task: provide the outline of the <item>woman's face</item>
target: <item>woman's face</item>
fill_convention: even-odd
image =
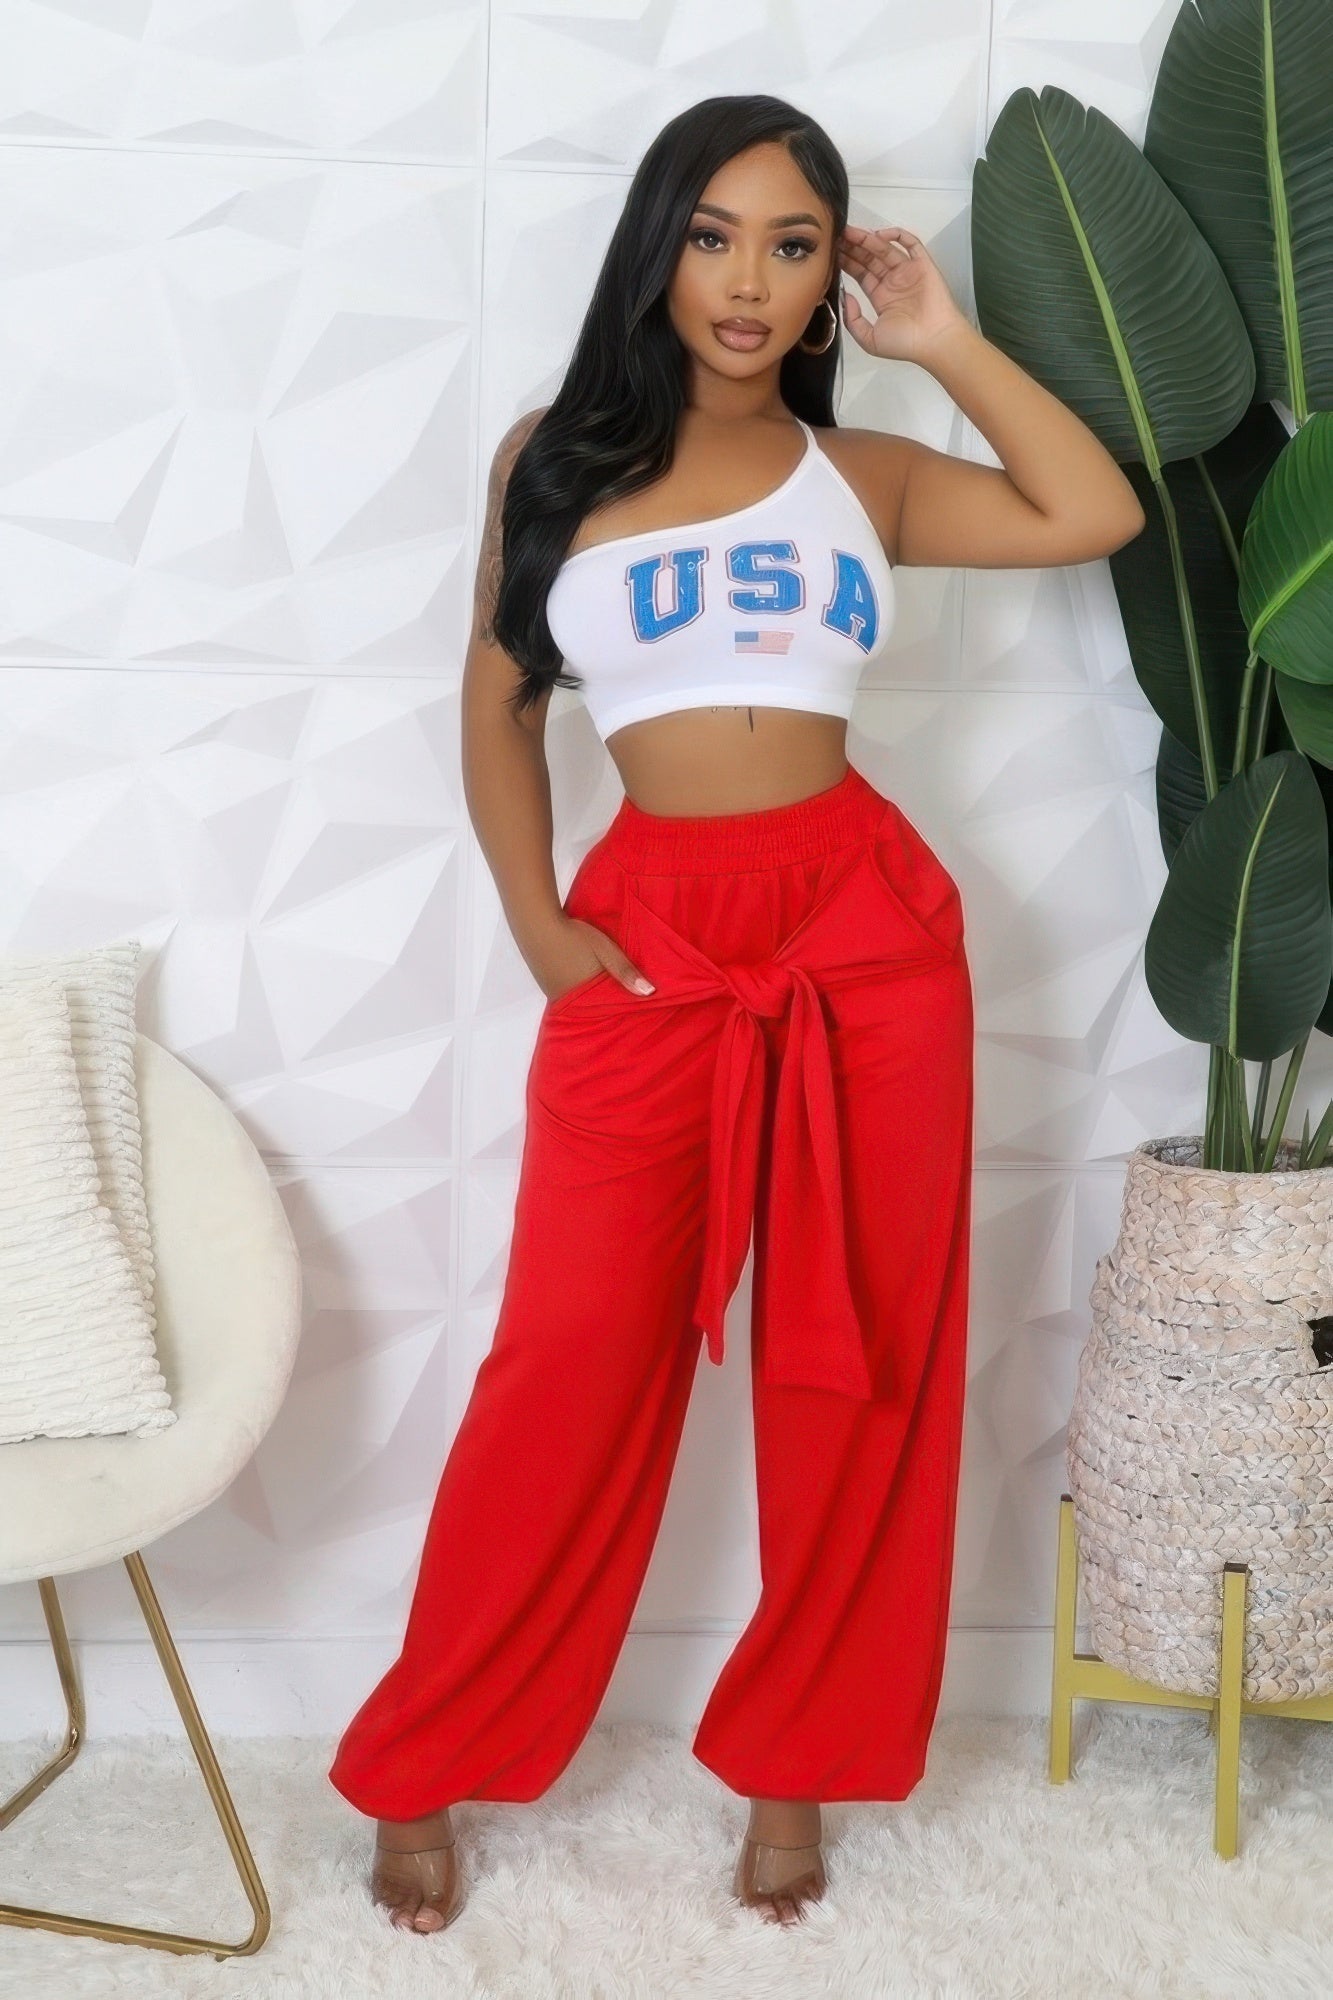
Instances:
[[[782,356],[802,337],[830,283],[836,251],[831,210],[810,186],[783,144],[764,141],[731,158],[708,181],[690,218],[685,242],[667,293],[669,316],[679,337],[697,362],[736,379],[776,368]],[[734,317],[760,323],[767,331],[731,346],[724,323]],[[821,339],[827,331],[827,315],[821,314],[811,337]]]

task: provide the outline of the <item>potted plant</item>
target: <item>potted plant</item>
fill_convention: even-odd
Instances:
[[[973,179],[972,252],[978,320],[985,334],[1079,413],[1127,471],[1148,517],[1144,530],[1109,559],[1136,679],[1162,724],[1155,792],[1167,877],[1145,941],[1145,982],[1166,1021],[1210,1052],[1203,1131],[1145,1141],[1128,1160],[1119,1239],[1097,1265],[1066,1450],[1089,1632],[1101,1658],[1165,1689],[1217,1693],[1221,1566],[1232,1560],[1251,1566],[1242,1693],[1250,1700],[1295,1699],[1333,1691],[1333,1106],[1295,1138],[1283,1131],[1310,1036],[1333,1036],[1333,946],[1328,809],[1333,797],[1333,123],[1333,12],[1320,0],[1185,0],[1155,80],[1142,151],[1109,119],[1055,88],[1016,91],[998,117]]]

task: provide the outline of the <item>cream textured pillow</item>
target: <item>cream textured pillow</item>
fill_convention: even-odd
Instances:
[[[0,980],[0,1443],[49,1436],[156,1432],[176,1421],[153,1341],[155,1317],[110,1211],[100,1198],[100,1176],[75,1056],[74,1010],[60,977]]]
[[[142,945],[137,938],[60,953],[36,955],[0,955],[0,996],[17,986],[57,979],[67,995],[78,1080],[100,1182],[100,1197],[114,1219],[151,1315],[154,1303],[154,1269],[151,1234],[144,1186],[135,1065],[135,996]]]

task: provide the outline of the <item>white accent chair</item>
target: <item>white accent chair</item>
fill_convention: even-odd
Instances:
[[[0,1445],[0,1584],[37,1580],[66,1701],[68,1726],[60,1752],[0,1808],[1,1831],[73,1761],[84,1735],[83,1701],[53,1578],[123,1558],[254,1915],[252,1933],[240,1944],[0,1903],[0,1921],[221,1958],[259,1951],[271,1927],[269,1902],[143,1562],[141,1549],[217,1499],[250,1459],[281,1406],[293,1369],[302,1318],[299,1254],[283,1206],[262,1157],[231,1110],[186,1064],[140,1033],[135,1052],[145,1186],[156,1260],[157,1349],[178,1421],[157,1434],[34,1439]]]

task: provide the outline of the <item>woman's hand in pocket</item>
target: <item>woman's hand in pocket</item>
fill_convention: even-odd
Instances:
[[[605,971],[632,991],[645,994],[655,990],[610,935],[582,919],[562,916],[549,946],[543,951],[541,965],[531,967],[550,1004]]]

